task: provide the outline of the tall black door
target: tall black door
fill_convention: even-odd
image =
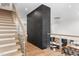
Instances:
[[[39,6],[37,9],[36,9],[27,15],[27,29],[28,37],[28,41],[43,49],[48,47],[49,45],[49,37],[48,33],[50,32],[50,8],[44,5]]]

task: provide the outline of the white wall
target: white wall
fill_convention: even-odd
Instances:
[[[79,4],[75,3],[74,5],[74,3],[70,4],[69,2],[69,4],[65,3],[54,3],[52,7],[50,8],[52,9],[51,12],[52,13],[51,18],[51,33],[63,34],[74,35],[79,35]],[[55,17],[59,17],[59,19],[55,19]]]
[[[65,34],[69,34],[68,35],[70,34],[75,35],[79,35],[79,31],[78,33],[79,29],[79,3],[42,3],[50,7],[51,9],[51,23],[50,21],[51,25],[51,33]],[[26,15],[27,14],[29,13],[40,5],[42,4],[40,3],[27,3],[23,4],[19,3],[20,4],[17,4],[18,9],[21,14],[21,17],[25,22],[27,18]],[[59,19],[55,19],[55,17],[59,17]],[[27,11],[24,9],[27,8]]]

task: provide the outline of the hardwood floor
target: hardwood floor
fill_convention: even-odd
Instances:
[[[48,49],[50,48],[44,49],[43,50],[28,42],[27,41],[26,48],[27,48],[26,52],[27,56],[63,56],[63,54],[61,54],[61,52],[59,50],[55,51]]]
[[[27,49],[27,53],[25,53],[29,56],[49,56],[49,51],[50,50],[46,49],[43,50],[30,43],[28,41],[26,45]]]

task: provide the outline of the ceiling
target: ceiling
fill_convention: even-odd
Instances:
[[[55,32],[56,33],[63,33],[68,34],[66,33],[73,34],[79,34],[78,32],[79,28],[78,26],[79,24],[79,3],[17,3],[15,4],[20,14],[22,19],[26,21],[27,15],[29,13],[35,9],[42,4],[46,5],[51,8],[51,33]],[[57,17],[60,19],[55,19]]]
[[[42,4],[39,3],[19,3],[15,4],[19,13],[20,13],[21,17],[23,17],[23,18],[29,13],[39,6],[40,5]]]
[[[21,17],[21,18],[25,18],[27,14],[28,14],[34,10],[35,9],[42,4],[44,4],[50,7],[53,5],[50,3],[15,3],[16,6],[19,13],[20,13]]]

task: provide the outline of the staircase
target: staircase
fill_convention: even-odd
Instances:
[[[22,55],[21,51],[18,49],[20,49],[20,45],[17,44],[18,40],[17,38],[16,40],[16,26],[14,22],[13,23],[12,12],[10,11],[0,9],[0,56],[18,56]]]

